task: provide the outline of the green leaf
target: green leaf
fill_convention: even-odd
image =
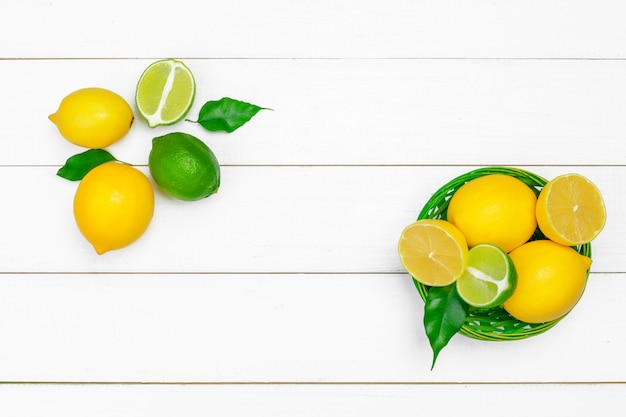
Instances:
[[[202,125],[206,130],[213,131],[224,131],[231,133],[246,123],[261,110],[270,110],[259,106],[225,97],[216,101],[207,101],[200,110],[198,120],[195,122]]]
[[[74,155],[67,160],[64,166],[57,171],[57,175],[71,181],[80,181],[90,170],[103,163],[116,160],[108,151],[101,149],[90,149],[82,153]]]
[[[460,297],[457,292],[455,283],[444,287],[431,287],[426,298],[424,313],[424,326],[433,352],[432,371],[439,353],[446,346],[450,340],[461,328],[468,314],[468,306]]]

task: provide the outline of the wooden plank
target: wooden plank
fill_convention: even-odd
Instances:
[[[0,76],[3,151],[0,155],[0,185],[4,195],[0,229],[0,327],[3,336],[0,363],[0,383],[0,415],[27,416],[234,415],[395,415],[485,412],[486,407],[516,415],[616,413],[626,386],[623,332],[614,330],[625,282],[623,259],[625,162],[622,147],[626,111],[624,2],[618,0],[488,1],[287,1],[176,2],[155,1],[145,4],[112,0],[103,5],[63,0],[0,4]],[[431,353],[422,327],[422,302],[398,261],[395,246],[401,228],[416,217],[420,207],[439,185],[462,172],[483,165],[520,165],[548,178],[563,172],[582,172],[603,190],[610,215],[606,229],[594,244],[592,275],[583,299],[565,320],[546,334],[520,342],[490,343],[456,336],[443,351],[434,370],[430,370]],[[113,89],[132,102],[136,79],[151,61],[166,56],[185,58],[200,82],[193,115],[206,100],[229,96],[273,108],[231,136],[210,134],[189,123],[153,130],[137,122],[127,138],[109,150],[145,171],[150,138],[174,130],[190,131],[208,142],[223,164],[224,182],[218,196],[193,204],[175,202],[158,194],[154,223],[142,240],[127,249],[98,257],[77,232],[70,211],[75,185],[53,175],[66,158],[82,150],[62,141],[46,118],[69,90],[94,84]]]
[[[530,413],[540,415],[566,413],[572,415],[600,413],[604,415],[616,415],[615,407],[626,392],[626,385],[598,385],[592,384],[560,385],[469,385],[463,384],[443,385],[368,385],[352,385],[228,385],[206,386],[174,385],[159,386],[61,385],[16,385],[0,387],[1,411],[14,417],[38,417],[42,415],[77,417],[88,415],[94,417],[116,416],[121,417],[186,415],[192,417],[218,414],[223,417],[250,415],[263,417],[339,415],[349,417],[392,415],[400,417],[422,413],[431,415],[440,414],[444,411],[451,414],[481,415],[488,409],[506,410],[506,415],[524,417]]]
[[[206,9],[195,0],[178,1],[175,6],[164,0],[154,0],[148,8],[144,3],[113,0],[101,6],[72,1],[3,3],[0,7],[0,56],[13,58],[32,57],[70,58],[112,57],[145,58],[166,56],[243,58],[258,57],[286,58],[303,57],[335,58],[340,57],[463,58],[467,57],[490,58],[517,57],[546,58],[624,58],[626,53],[621,45],[626,33],[622,20],[626,10],[623,2],[616,0],[559,0],[547,2],[539,0],[520,2],[512,0],[494,2],[483,0],[468,2],[455,0],[429,1],[396,0],[392,2],[350,0],[339,3],[329,0],[294,2],[288,0],[212,2]]]
[[[0,265],[1,272],[139,272],[336,273],[397,273],[403,271],[397,255],[397,241],[403,228],[417,218],[422,207],[435,190],[451,179],[473,168],[465,166],[313,166],[227,166],[222,168],[222,183],[218,193],[204,200],[191,203],[170,199],[158,192],[153,222],[145,235],[130,247],[98,256],[80,234],[74,223],[72,201],[77,184],[55,176],[57,167],[0,167],[0,186],[9,198],[4,203],[0,226],[3,233],[0,250],[7,262]],[[586,166],[546,167],[526,167],[547,178],[566,172],[578,172],[592,179],[603,191],[608,210],[607,226],[593,244],[594,272],[624,272],[623,255],[626,249],[622,236],[626,235],[626,222],[618,214],[626,210],[623,190],[626,186],[625,167],[590,167]]]
[[[545,334],[517,342],[484,342],[456,335],[440,354],[434,370],[430,370],[432,354],[423,329],[423,304],[409,276],[401,274],[62,274],[0,274],[0,313],[3,338],[0,365],[2,381],[87,382],[144,383],[149,382],[202,383],[395,383],[587,383],[626,382],[626,364],[622,359],[625,334],[615,330],[615,311],[626,289],[625,274],[591,274],[586,293],[570,315]]]
[[[211,133],[192,123],[182,122],[170,127],[151,129],[138,117],[127,137],[109,148],[119,158],[135,164],[146,164],[151,139],[171,131],[185,131],[205,140],[224,165],[398,164],[421,165],[459,164],[470,165],[625,165],[624,153],[618,150],[626,130],[626,81],[622,75],[626,72],[626,61],[404,60],[188,60],[198,82],[196,101],[188,116],[195,121],[203,102],[227,96],[274,109],[260,112],[247,125],[230,135]],[[11,146],[0,154],[0,165],[61,165],[69,156],[84,150],[65,141],[46,117],[56,111],[62,98],[75,89],[93,85],[113,89],[133,104],[136,80],[151,60],[92,60],[32,61],[0,61],[0,88],[10,100],[2,100],[4,138]]]

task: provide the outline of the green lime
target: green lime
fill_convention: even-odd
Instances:
[[[174,124],[182,119],[190,109],[195,96],[195,80],[192,73],[186,65],[180,61],[172,59],[163,59],[155,62],[148,66],[141,75],[137,85],[135,99],[138,112],[147,122],[150,127]]]
[[[467,266],[465,271],[458,279],[456,283],[458,292],[462,299],[472,306],[482,308],[489,308],[503,304],[514,292],[517,282],[517,273],[513,262],[507,253],[495,245],[489,244],[479,244],[470,248]]]
[[[181,200],[192,201],[205,198],[216,192],[220,185],[220,166],[214,154],[204,142],[189,134],[178,132],[173,132],[153,139],[148,162],[150,173],[156,184],[167,194]]]

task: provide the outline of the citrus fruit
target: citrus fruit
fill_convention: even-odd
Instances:
[[[91,87],[77,90],[63,98],[56,112],[49,116],[49,120],[54,123],[63,137],[73,144],[88,148],[104,148],[116,142],[126,135],[132,125],[134,118],[130,105],[118,94],[103,88]]]
[[[586,283],[589,268],[592,262],[591,258],[580,254],[570,247],[561,245],[550,240],[535,240],[522,245],[509,254],[517,271],[517,286],[511,297],[504,302],[503,306],[510,315],[521,321],[532,323],[541,323],[561,318],[571,310],[582,296]]]
[[[512,295],[517,283],[517,274],[513,262],[507,253],[498,247],[490,244],[479,244],[469,249],[468,260],[466,270],[456,281],[457,291],[462,299],[472,306],[482,308],[489,308],[500,305]]]
[[[468,249],[465,237],[455,226],[444,220],[423,219],[412,223],[402,231],[398,246],[398,251],[402,265],[413,278],[424,285],[433,286],[445,286],[454,283],[466,268],[468,254]]]
[[[98,166],[89,171],[81,181],[76,191],[74,199],[74,215],[78,228],[85,238],[91,243],[98,254],[102,254],[108,251],[122,248],[134,242],[144,233],[152,219],[154,207],[154,194],[152,186],[149,180],[142,172],[131,166],[115,161],[111,161]]]
[[[489,243],[497,246],[507,253],[528,241],[535,231],[537,227],[535,212],[537,198],[534,192],[523,182],[511,176],[500,174],[490,174],[473,179],[461,186],[451,198],[447,213],[447,220],[457,226],[465,236],[470,247],[483,243]]]
[[[143,72],[137,84],[135,100],[139,114],[145,119],[150,127],[173,124],[181,120],[187,113],[191,107],[195,94],[195,80],[190,70],[183,62],[173,59],[164,59],[152,63]]]
[[[554,178],[547,183],[539,194],[536,211],[538,225],[543,234],[550,239],[563,245],[572,246],[588,243],[597,237],[604,227],[606,220],[606,208],[601,194],[596,185],[580,174],[564,174]]]
[[[152,139],[152,146],[149,156],[149,170],[155,182],[167,195],[183,200],[192,201],[205,198],[218,191],[220,184],[220,167],[217,159],[209,147],[199,139],[189,134],[178,132],[174,132]]]

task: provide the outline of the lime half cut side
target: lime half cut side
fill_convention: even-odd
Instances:
[[[154,62],[145,69],[140,78],[137,85],[135,99],[138,112],[146,121],[149,127],[153,127],[173,124],[183,119],[191,107],[195,96],[196,85],[193,74],[183,62],[173,59],[165,59]]]
[[[469,249],[467,266],[464,272],[456,282],[458,292],[461,298],[471,306],[479,308],[489,308],[501,305],[512,295],[517,283],[517,275],[515,267],[509,255],[497,246],[489,244],[478,244]]]

